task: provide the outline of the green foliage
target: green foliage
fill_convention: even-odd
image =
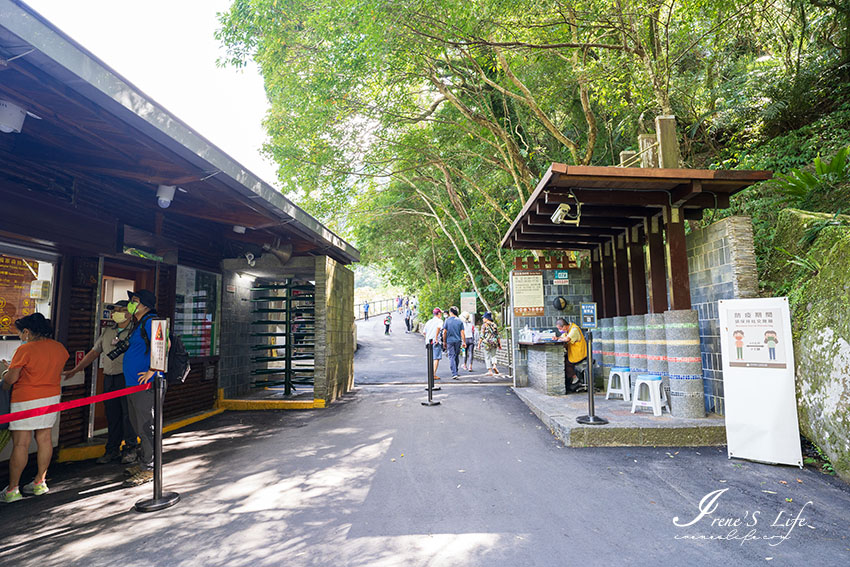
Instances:
[[[791,205],[828,212],[850,207],[850,200],[836,160],[816,162],[813,174],[807,167],[820,155],[829,155],[850,144],[850,75],[847,12],[796,0],[777,0],[768,8],[748,0],[635,1],[622,4],[598,0],[535,2],[528,0],[339,0],[331,4],[304,0],[233,0],[217,34],[226,50],[220,64],[240,66],[253,58],[262,70],[271,108],[264,122],[270,139],[263,150],[277,162],[280,185],[292,199],[361,249],[365,264],[380,266],[390,282],[443,306],[456,302],[459,291],[477,290],[487,306],[502,304],[506,280],[516,252],[500,249],[500,240],[551,162],[611,165],[622,150],[635,149],[637,133],[651,127],[653,115],[674,112],[680,124],[683,159],[691,166],[774,170],[786,177],[741,193],[728,213],[750,214],[754,220],[758,265],[769,286],[782,279],[771,271],[777,251],[772,241],[778,210]]]

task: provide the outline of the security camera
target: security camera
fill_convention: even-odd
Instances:
[[[573,207],[567,203],[561,203],[550,217],[551,222],[554,224],[572,224],[577,225],[580,217],[578,210],[573,214]]]
[[[156,198],[157,196],[157,203],[159,207],[165,209],[169,207],[174,198],[176,187],[177,186],[159,185],[157,191]]]

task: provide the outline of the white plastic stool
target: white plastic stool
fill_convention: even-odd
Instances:
[[[662,415],[662,406],[666,407],[668,403],[667,397],[662,386],[662,380],[661,376],[648,374],[641,374],[637,376],[631,413],[635,413],[637,407],[647,407],[653,409],[653,415],[657,417]],[[646,387],[648,400],[642,400],[640,394],[640,388],[645,385]]]
[[[627,367],[612,367],[609,373],[608,384],[606,395],[606,400],[609,399],[612,394],[618,394],[623,396],[623,400],[627,402],[630,401],[630,390],[629,383],[630,369]],[[615,376],[618,383],[616,386],[612,386]]]

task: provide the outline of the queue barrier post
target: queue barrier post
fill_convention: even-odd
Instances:
[[[581,424],[592,425],[602,425],[610,423],[607,419],[595,415],[594,394],[593,364],[592,355],[592,343],[593,337],[591,331],[588,331],[586,336],[587,346],[587,373],[586,377],[588,397],[588,415],[576,417],[576,421]]]
[[[154,471],[153,498],[140,500],[134,505],[137,512],[153,512],[168,508],[176,504],[180,499],[180,495],[174,491],[163,494],[162,477],[162,440],[163,420],[164,376],[158,374],[154,379],[154,393],[155,397],[154,406]]]
[[[425,406],[431,406],[440,405],[441,402],[433,400],[434,382],[433,355],[433,341],[429,341],[426,345],[427,360],[428,370],[427,374],[428,378],[428,385],[427,389],[428,393],[428,398],[427,402],[420,402]]]

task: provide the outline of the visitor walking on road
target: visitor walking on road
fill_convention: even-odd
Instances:
[[[463,322],[458,317],[459,311],[457,307],[453,306],[449,308],[449,318],[444,322],[443,329],[443,343],[447,350],[447,354],[449,358],[451,371],[453,379],[458,379],[458,360],[462,345],[464,345],[466,340]]]
[[[368,301],[369,300],[365,301],[363,305],[364,315],[364,320],[368,320],[369,316],[369,310],[370,306]]]
[[[498,375],[499,372],[496,366],[496,351],[501,348],[501,344],[498,329],[492,318],[491,312],[486,312],[483,317],[483,321],[480,334],[479,348],[483,348],[485,363],[487,370],[486,376]]]
[[[404,313],[405,319],[406,333],[411,333],[411,328],[412,310],[408,303],[405,309]]]
[[[465,355],[463,369],[472,372],[473,358],[475,343],[475,327],[474,316],[467,312],[463,312],[461,315],[464,325],[465,341]]]
[[[385,326],[385,335],[389,335],[390,333],[391,324],[392,320],[392,314],[388,313],[385,318],[383,322]]]
[[[103,393],[109,393],[126,388],[123,366],[124,352],[121,347],[132,331],[131,320],[127,310],[128,301],[124,300],[116,303],[112,306],[111,318],[114,324],[105,328],[95,341],[93,347],[73,369],[63,372],[63,376],[68,378],[83,370],[99,357],[104,372]],[[104,454],[95,462],[105,464],[120,459],[122,464],[132,464],[137,458],[137,436],[130,422],[127,396],[103,401],[107,421],[108,435]],[[119,450],[123,441],[123,455]]]
[[[53,329],[48,320],[40,313],[35,313],[14,321],[21,343],[15,351],[10,364],[0,360],[0,380],[4,389],[12,389],[10,409],[12,413],[60,403],[61,394],[61,371],[70,355],[62,344],[52,339]],[[11,422],[9,427],[12,437],[13,447],[9,462],[9,485],[0,494],[0,503],[9,503],[23,499],[21,491],[39,496],[47,493],[46,474],[53,452],[51,432],[58,416],[56,412]],[[37,444],[37,472],[33,481],[19,489],[20,478],[28,461],[28,454],[33,433]]]
[[[442,312],[440,308],[433,309],[433,317],[424,325],[423,332],[426,345],[432,345],[433,351],[433,364],[434,380],[440,379],[437,375],[437,368],[442,357],[441,334],[443,323],[442,317]]]

